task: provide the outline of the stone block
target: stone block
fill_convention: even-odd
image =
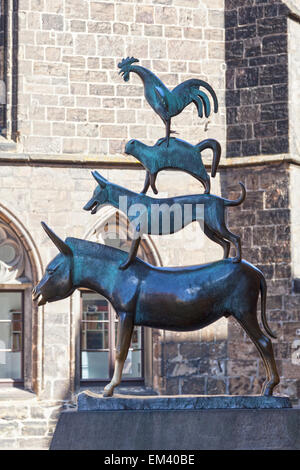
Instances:
[[[160,24],[177,25],[178,23],[177,12],[176,8],[167,6],[165,6],[159,7],[159,6],[155,8],[155,24]]]
[[[91,2],[90,7],[90,9],[91,19],[99,21],[101,18],[101,21],[113,21],[115,17],[115,7],[114,3],[110,2]]]
[[[76,35],[75,44],[75,53],[79,55],[87,55],[92,56],[96,54],[96,38],[91,34],[81,34],[81,33]]]
[[[64,19],[63,15],[49,14],[43,14],[42,17],[42,26],[43,30],[48,30],[63,31],[64,27]]]
[[[153,24],[154,22],[154,7],[150,6],[142,5],[144,6],[136,5],[136,12],[135,19],[136,23],[140,23]]]
[[[116,20],[118,21],[133,22],[134,20],[134,5],[128,4],[117,3],[115,6],[116,10]]]
[[[184,40],[174,40],[168,44],[168,55],[170,59],[183,60],[187,58],[192,61],[201,59],[206,57],[206,51],[202,48],[200,43],[196,41]]]
[[[55,450],[90,450],[94,449],[125,450],[183,450],[252,449],[300,449],[300,444],[298,431],[300,419],[299,409],[261,409],[251,410],[243,409],[211,410],[170,410],[146,412],[142,411],[113,411],[101,412],[97,411],[67,412],[62,413],[53,438],[50,449]],[[184,426],[188,420],[189,426]],[[142,428],[144,432],[138,432]],[[73,432],[68,431],[72,428]]]

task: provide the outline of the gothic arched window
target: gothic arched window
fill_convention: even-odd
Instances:
[[[31,307],[32,271],[29,257],[21,239],[11,224],[0,218],[0,383],[30,383],[30,388],[32,376],[31,366],[32,364]],[[25,348],[27,352],[27,360],[25,365]],[[25,316],[25,309],[27,313]]]

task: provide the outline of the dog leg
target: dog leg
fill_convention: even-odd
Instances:
[[[130,249],[129,254],[126,261],[119,266],[119,269],[123,270],[127,269],[134,260],[137,254],[137,253],[141,239],[141,236],[139,236],[133,240]]]
[[[207,237],[213,241],[218,244],[223,248],[224,252],[223,259],[228,258],[230,249],[230,243],[226,240],[221,237],[214,232],[205,224],[204,227],[204,232]]]
[[[236,263],[241,261],[241,246],[240,237],[230,232],[225,225],[221,224],[223,225],[219,225],[218,230],[216,230],[217,235],[221,238],[227,240],[229,240],[235,247],[236,251],[236,255],[233,259],[232,257],[232,262]]]

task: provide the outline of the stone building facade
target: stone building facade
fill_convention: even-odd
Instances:
[[[23,366],[18,376],[20,381],[5,379],[0,390],[0,448],[48,448],[61,408],[73,405],[79,389],[103,385],[96,381],[83,383],[83,306],[87,293],[77,291],[68,299],[38,308],[31,301],[31,290],[57,251],[39,225],[43,219],[63,238],[69,236],[104,242],[107,224],[116,215],[107,207],[93,216],[82,210],[96,185],[89,171],[96,169],[107,179],[138,192],[142,189],[145,173],[134,159],[124,155],[124,144],[133,137],[152,145],[164,134],[164,126],[146,102],[142,82],[133,73],[126,84],[118,73],[118,63],[124,57],[133,56],[162,79],[171,88],[189,78],[202,78],[215,88],[219,102],[219,112],[201,120],[193,103],[171,121],[180,138],[195,144],[207,137],[218,139],[223,149],[218,175],[212,182],[212,193],[232,198],[238,196],[238,182],[243,181],[247,189],[247,198],[242,206],[228,210],[228,227],[241,236],[244,258],[262,269],[268,281],[268,321],[279,337],[273,344],[282,381],[276,392],[288,394],[296,404],[300,397],[300,317],[300,275],[298,186],[299,176],[299,138],[296,131],[300,115],[298,39],[300,35],[299,10],[293,1],[253,0],[155,0],[151,1],[1,0],[0,63],[1,94],[0,183],[0,266],[11,266],[11,271],[0,269],[0,294],[6,299],[22,297],[23,343],[21,348],[10,351],[16,355],[22,348]],[[151,330],[144,331],[142,361],[143,374],[131,381],[125,379],[124,386],[138,386],[163,394],[194,393],[259,394],[265,371],[256,351],[235,321],[224,319],[200,331],[185,333]],[[154,265],[175,266],[208,262],[223,257],[221,248],[205,238],[199,227],[184,228],[180,236],[145,237],[139,255]],[[187,174],[165,171],[158,176],[159,195],[170,196],[199,192],[199,183]],[[124,228],[127,221],[118,213],[117,224]],[[0,366],[5,363],[3,347],[0,342]],[[212,156],[205,152],[204,161],[210,168]],[[108,358],[111,364],[114,353],[110,350]],[[115,321],[109,316],[112,330]]]

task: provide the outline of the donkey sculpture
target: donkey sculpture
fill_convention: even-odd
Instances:
[[[266,370],[267,379],[262,389],[262,394],[271,395],[279,380],[271,341],[260,329],[257,318],[257,303],[261,292],[261,317],[264,328],[270,336],[275,337],[268,325],[266,318],[266,281],[260,270],[244,260],[234,264],[230,258],[204,265],[173,268],[154,267],[137,258],[126,271],[119,270],[120,262],[126,259],[127,253],[121,250],[96,243],[68,237],[64,243],[46,224],[42,223],[43,227],[60,252],[48,265],[42,279],[32,292],[34,301],[40,299],[38,305],[63,299],[71,295],[76,288],[85,287],[102,294],[112,305],[119,316],[115,368],[112,380],[104,389],[104,396],[113,396],[114,388],[121,383],[123,366],[127,356],[134,325],[138,325],[176,331],[190,331],[200,329],[224,317],[233,316],[244,329],[260,353]]]

